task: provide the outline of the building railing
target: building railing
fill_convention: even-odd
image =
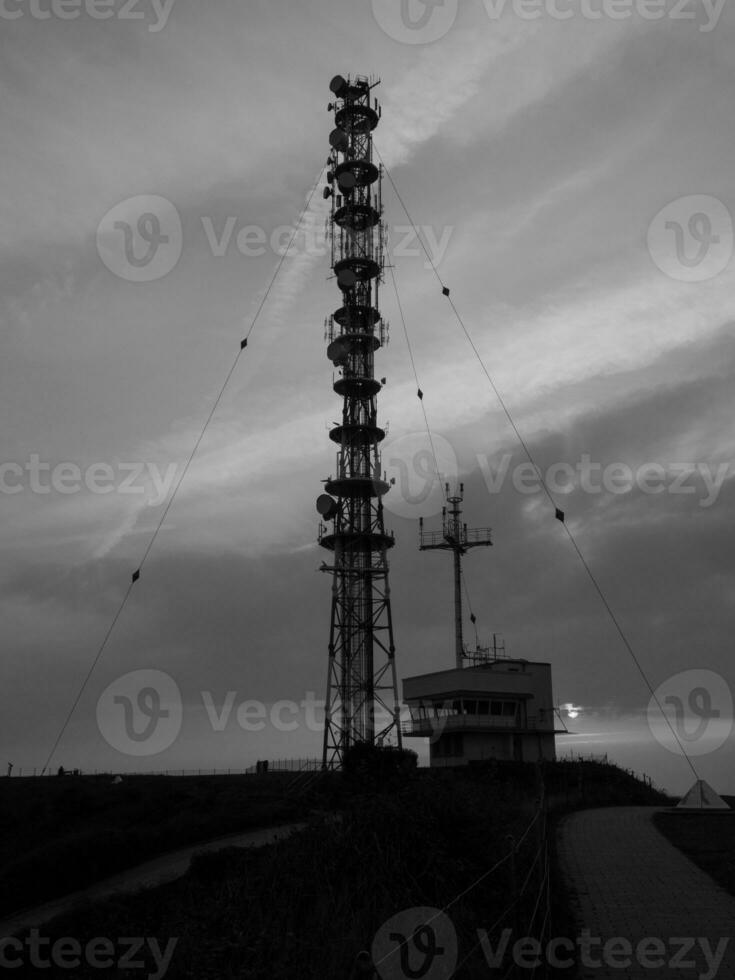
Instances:
[[[453,714],[445,715],[414,719],[402,723],[402,734],[409,736],[426,737],[444,732],[472,729],[488,732],[506,733],[516,731],[531,731],[541,733],[553,733],[553,719],[551,715],[542,721],[535,716],[530,716],[524,724],[517,716]]]
[[[177,768],[145,771],[64,769],[62,774],[56,769],[44,770],[40,767],[13,767],[10,773],[0,773],[0,778],[47,778],[62,775],[66,777],[82,776],[89,777],[113,777],[119,775],[123,777],[140,776],[150,777],[155,776],[168,776],[185,777],[252,775],[263,773],[291,773],[322,770],[322,758],[298,758],[293,759],[268,760],[266,765],[256,763],[246,768],[199,768],[191,769]]]
[[[489,543],[492,528],[477,528],[469,529],[463,526],[460,530],[458,536],[458,543],[461,545],[476,543]],[[446,530],[422,531],[420,533],[420,545],[422,548],[431,547],[436,547],[445,543],[450,547],[450,543],[453,539],[453,535]]]
[[[268,771],[273,772],[281,772],[285,771],[292,772],[299,772],[321,770],[323,764],[321,758],[300,758],[298,759],[286,759],[269,761],[268,766]]]

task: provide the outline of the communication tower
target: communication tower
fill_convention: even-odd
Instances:
[[[330,439],[338,445],[335,474],[327,479],[316,507],[321,516],[319,544],[331,553],[331,563],[323,563],[322,570],[333,575],[323,765],[326,769],[340,767],[349,748],[357,743],[401,745],[401,739],[387,555],[395,540],[384,528],[382,497],[391,489],[381,469],[380,445],[386,434],[377,422],[377,396],[383,384],[374,377],[374,353],[386,343],[387,329],[378,308],[379,286],[383,278],[385,234],[381,196],[382,169],[373,162],[372,135],[382,112],[370,93],[379,82],[360,75],[346,79],[338,75],[330,83],[335,126],[331,134],[325,199],[331,199],[331,213],[328,221],[332,267],[341,296],[341,305],[325,323],[328,356],[334,366],[333,389],[342,399],[342,420],[330,430]]]

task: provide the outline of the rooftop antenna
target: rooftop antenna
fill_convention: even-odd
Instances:
[[[465,655],[463,635],[461,587],[462,576],[461,559],[470,548],[492,545],[491,528],[468,529],[467,524],[462,522],[463,483],[459,483],[459,491],[449,497],[450,489],[448,482],[445,487],[447,505],[442,508],[443,531],[423,531],[423,518],[420,518],[420,542],[419,547],[421,551],[436,550],[452,551],[454,556],[455,647],[456,666],[461,669]]]

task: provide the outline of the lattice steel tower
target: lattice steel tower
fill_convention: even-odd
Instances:
[[[333,389],[342,399],[342,421],[330,430],[330,437],[338,446],[335,475],[325,481],[325,492],[316,505],[325,522],[319,528],[319,544],[333,554],[332,563],[321,566],[333,576],[323,766],[340,767],[347,749],[357,743],[401,745],[387,553],[395,538],[384,529],[382,498],[390,488],[381,469],[379,446],[386,433],[377,423],[377,395],[383,385],[374,376],[374,353],[385,344],[387,328],[378,309],[378,294],[383,275],[385,234],[381,198],[382,169],[373,162],[372,133],[381,117],[377,99],[371,104],[371,91],[379,82],[358,75],[353,79],[336,76],[329,85],[336,101],[328,106],[335,116],[324,198],[331,198],[331,214],[328,221],[331,247],[331,263],[341,295],[341,306],[326,322],[327,355],[335,367]]]

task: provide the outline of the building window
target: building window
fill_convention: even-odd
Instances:
[[[461,757],[463,753],[463,738],[461,734],[455,733],[442,735],[433,748],[433,753],[434,757],[442,758]]]

